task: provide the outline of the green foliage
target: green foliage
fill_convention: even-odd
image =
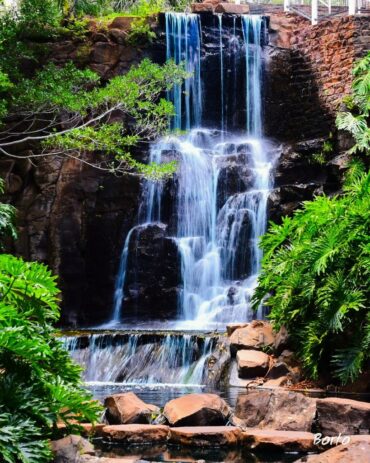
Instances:
[[[156,35],[150,26],[145,17],[141,18],[137,18],[132,22],[131,27],[127,39],[129,44],[133,45],[144,45],[152,42]]]
[[[49,114],[49,122],[38,132],[20,134],[19,143],[32,140],[41,142],[43,153],[55,152],[75,157],[82,153],[92,151],[106,153],[105,167],[113,172],[118,169],[133,168],[146,175],[158,178],[162,169],[164,177],[174,170],[174,164],[146,166],[137,162],[131,157],[130,150],[144,138],[149,139],[165,133],[168,127],[168,120],[173,115],[174,107],[160,95],[187,76],[183,68],[169,62],[163,66],[159,66],[146,59],[137,66],[133,66],[127,74],[112,78],[105,86],[101,86],[99,77],[90,70],[79,70],[70,62],[61,69],[50,63],[31,79],[23,79],[13,88],[9,106],[9,114],[15,117],[28,117],[44,119],[43,113]],[[0,148],[7,149],[7,141],[2,142],[0,133]],[[114,123],[109,120],[114,111]],[[64,123],[63,130],[60,125],[61,117]]]
[[[365,58],[359,61],[354,68],[353,72],[354,76],[354,81],[352,87],[352,95],[344,100],[348,110],[339,112],[336,119],[337,129],[346,131],[350,133],[354,140],[354,144],[349,153],[366,154],[370,152],[370,128],[368,124],[370,111],[370,51]]]
[[[14,239],[18,236],[14,225],[15,215],[16,212],[14,207],[8,204],[0,203],[0,250],[5,236],[9,236]],[[4,193],[4,181],[0,178],[0,195]]]
[[[264,255],[262,270],[254,299],[255,307],[263,301],[271,308],[270,317],[277,329],[284,324],[292,336],[304,365],[311,377],[317,378],[319,374],[330,370],[343,384],[354,380],[370,358],[370,319],[369,310],[370,240],[369,236],[370,216],[370,175],[357,163],[349,174],[343,195],[330,198],[324,196],[305,203],[302,210],[296,211],[293,217],[285,217],[281,225],[271,223],[268,233],[260,240]]]
[[[313,154],[311,159],[310,160],[311,163],[315,163],[318,164],[323,165],[327,162],[329,157],[333,152],[332,134],[330,134],[328,139],[324,141],[321,151]]]
[[[58,296],[59,291],[55,283],[55,279],[44,265],[36,263],[28,263],[13,256],[2,254],[0,258],[0,401],[0,452],[6,462],[13,463],[41,463],[50,461],[51,456],[47,438],[55,436],[57,421],[65,423],[67,429],[74,432],[78,431],[77,423],[84,421],[91,422],[96,421],[101,407],[91,399],[91,395],[83,388],[80,376],[81,368],[74,364],[56,336],[53,324],[59,319]]]

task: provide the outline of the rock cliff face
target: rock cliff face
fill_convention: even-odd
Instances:
[[[128,232],[137,221],[142,179],[132,174],[116,177],[71,159],[47,158],[35,163],[0,160],[0,175],[6,178],[9,188],[9,199],[18,208],[19,241],[13,245],[15,251],[26,258],[48,263],[58,275],[62,294],[62,325],[96,325],[109,319],[112,309],[114,283],[122,247]],[[272,14],[270,20],[270,44],[265,48],[264,125],[267,136],[283,143],[280,161],[276,169],[276,183],[269,202],[270,219],[279,220],[282,215],[291,213],[300,203],[316,194],[335,191],[338,187],[344,159],[340,154],[340,146],[335,144],[331,162],[321,165],[313,162],[313,154],[319,152],[333,122],[333,116],[341,95],[349,91],[351,66],[354,60],[362,54],[368,45],[361,36],[369,32],[369,17],[333,19],[314,28],[298,17]],[[169,317],[176,308],[180,269],[176,248],[169,238],[175,223],[171,197],[169,190],[163,206],[168,230],[162,224],[137,230],[130,259],[137,259],[139,272],[134,275],[130,264],[127,281],[127,314],[148,318],[154,313]],[[93,23],[87,40],[67,39],[51,44],[51,58],[59,65],[69,60],[89,65],[105,79],[124,72],[147,55],[159,63],[165,59],[163,30],[159,32],[159,40],[149,47],[130,47],[125,40],[129,26],[127,18],[118,18],[103,32]],[[251,180],[248,171],[240,168],[240,160],[231,159],[228,169],[221,169],[220,177],[225,179],[226,189],[221,193],[227,195],[243,189]],[[207,66],[207,75],[203,77],[210,82],[218,64],[210,40],[207,47],[207,41],[217,29],[217,18],[206,12],[203,17]],[[241,127],[237,93],[231,97],[226,116],[228,128]],[[233,58],[231,42],[225,52],[225,64],[233,71]],[[219,117],[216,106],[204,109],[209,120]],[[219,90],[210,84],[207,89],[219,96]],[[243,85],[241,75],[236,75],[237,86]],[[224,19],[232,24],[234,16]]]

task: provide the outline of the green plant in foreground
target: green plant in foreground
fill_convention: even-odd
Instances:
[[[285,325],[292,336],[304,365],[311,377],[316,378],[322,373],[330,371],[344,383],[354,380],[370,358],[370,315],[369,311],[370,241],[369,233],[370,221],[370,173],[358,172],[346,183],[344,195],[330,198],[324,196],[304,203],[302,210],[296,211],[293,217],[285,217],[281,225],[271,224],[268,233],[262,237],[261,244],[264,254],[262,270],[253,303],[257,305],[267,297],[266,303],[271,309],[270,317],[276,328]]]
[[[303,203],[303,208],[290,217],[284,217],[281,226],[271,223],[268,232],[261,238],[261,246],[264,252],[262,270],[253,301],[255,308],[264,301],[271,309],[270,317],[276,328],[285,325],[290,333],[308,374],[313,378],[330,373],[344,384],[355,380],[364,369],[369,368],[370,354],[370,313],[369,309],[370,291],[370,174],[363,165],[368,162],[365,156],[365,162],[353,159],[348,170],[342,194],[330,198],[323,196]],[[364,156],[370,153],[368,124],[370,105],[370,53],[354,67],[354,78],[352,95],[346,98],[347,111],[338,114],[337,127],[352,134],[354,145],[349,153]],[[333,148],[328,145],[317,161],[323,161]]]
[[[353,73],[355,78],[352,87],[352,95],[344,99],[347,109],[338,113],[336,120],[336,124],[338,129],[346,131],[350,133],[354,140],[354,144],[349,152],[352,154],[367,154],[370,150],[370,128],[368,124],[370,112],[370,51],[365,57],[358,62],[354,68]]]
[[[100,407],[83,387],[80,367],[76,366],[57,338],[53,324],[59,319],[58,296],[59,291],[55,283],[55,279],[44,265],[36,263],[29,263],[10,255],[2,254],[0,258],[0,443],[0,454],[6,463],[45,463],[51,460],[51,453],[47,439],[58,435],[56,424],[60,422],[65,424],[68,431],[78,432],[77,422],[95,422],[100,412]]]

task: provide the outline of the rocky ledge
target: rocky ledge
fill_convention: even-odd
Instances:
[[[349,462],[369,461],[370,437],[370,404],[349,399],[333,398],[316,399],[291,391],[269,391],[264,390],[250,392],[239,396],[235,409],[231,408],[223,399],[215,394],[188,394],[168,402],[162,410],[154,405],[147,404],[131,392],[112,395],[105,400],[106,410],[104,422],[95,426],[82,424],[84,437],[98,437],[107,444],[119,444],[124,447],[129,446],[156,445],[203,449],[226,448],[242,448],[251,451],[271,451],[321,454],[308,457],[308,462]],[[79,436],[68,436],[52,444],[55,455],[55,463],[84,462],[110,462],[108,458],[101,458],[96,455],[92,445]],[[131,461],[143,461],[138,458]]]

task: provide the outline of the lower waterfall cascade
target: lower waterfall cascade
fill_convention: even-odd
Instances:
[[[99,328],[113,331],[65,336],[64,342],[74,359],[86,367],[85,380],[89,385],[110,384],[125,386],[182,385],[202,387],[207,383],[206,366],[215,351],[220,334],[213,338],[206,333],[212,330],[224,330],[227,323],[248,321],[263,317],[262,307],[255,313],[251,308],[251,297],[256,286],[262,255],[257,242],[266,229],[268,196],[272,183],[272,171],[279,152],[271,142],[262,138],[263,78],[263,45],[267,43],[265,18],[258,15],[213,15],[213,24],[202,24],[201,16],[196,14],[165,13],[166,58],[184,65],[190,76],[182,85],[177,85],[166,95],[176,109],[170,127],[185,134],[166,136],[151,145],[148,160],[156,163],[177,161],[177,171],[173,178],[163,181],[144,181],[137,223],[124,238],[116,280],[111,320]],[[130,270],[135,276],[135,250],[142,234],[148,227],[159,227],[176,247],[179,258],[180,282],[177,298],[176,317],[168,317],[165,325],[153,315],[153,320],[126,320],[125,303],[131,294],[127,287],[127,276]],[[158,329],[174,330],[156,337]],[[205,333],[200,336],[192,334],[194,330]]]

